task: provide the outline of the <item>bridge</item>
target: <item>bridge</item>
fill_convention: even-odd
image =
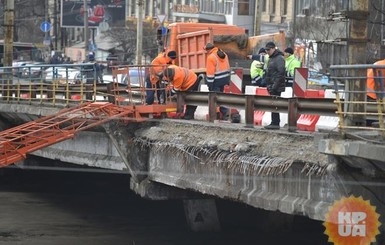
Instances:
[[[48,84],[36,82],[24,83],[3,83],[0,104],[2,128],[6,129],[52,115],[84,103],[109,103],[123,107],[135,104],[141,121],[123,116],[78,132],[71,139],[52,144],[26,153],[25,160],[15,164],[22,168],[32,167],[28,159],[28,154],[70,163],[130,173],[131,179],[131,189],[143,197],[156,200],[173,199],[183,199],[189,223],[193,230],[218,229],[214,197],[238,201],[254,207],[292,215],[300,215],[323,221],[332,204],[343,197],[361,196],[375,207],[380,216],[380,222],[384,224],[385,202],[384,183],[384,136],[382,100],[357,103],[348,99],[349,90],[336,89],[337,99],[303,98],[286,98],[254,95],[214,93],[210,92],[180,93],[176,101],[169,97],[168,107],[162,108],[158,105],[142,107],[143,87],[127,89],[127,85],[117,83],[103,84],[80,84],[58,83]],[[301,131],[296,127],[297,119],[303,114],[338,117],[339,123],[336,129],[322,132]],[[256,110],[288,113],[287,127],[277,131],[268,131],[254,124],[253,116]],[[196,120],[190,121],[168,118],[159,119],[164,113],[179,112],[185,103],[194,104],[207,109],[207,120]],[[219,104],[242,111],[245,120],[238,124],[215,120],[215,109]],[[355,117],[365,116],[379,121],[379,127],[370,127],[343,123],[350,115],[345,105],[354,106],[365,103],[365,110],[350,112]],[[289,218],[270,221],[275,224],[290,222]],[[336,73],[334,79],[340,82],[349,79],[341,77]],[[347,68],[336,67],[337,71]],[[203,217],[197,221],[196,216]],[[355,76],[352,81],[359,79]]]

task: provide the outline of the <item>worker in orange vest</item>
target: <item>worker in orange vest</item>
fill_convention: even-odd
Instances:
[[[384,96],[384,84],[385,72],[385,68],[383,69],[376,69],[376,73],[375,75],[373,69],[368,69],[367,72],[367,98],[370,100],[376,100],[377,98],[376,94],[382,93],[380,95],[381,100]],[[385,59],[375,62],[374,65],[380,65],[385,66]],[[378,79],[379,83],[377,81],[377,90],[376,87],[375,82],[375,78]]]
[[[223,92],[225,86],[230,84],[231,72],[228,55],[223,51],[217,47],[216,47],[211,43],[207,43],[204,48],[208,54],[206,64],[206,81],[209,91]],[[226,121],[229,117],[229,109],[221,106],[220,111],[222,114],[222,119]]]
[[[173,60],[175,60],[177,56],[176,51],[171,50],[167,54],[164,52],[159,53],[157,57],[153,59],[150,66],[149,73],[146,77],[146,104],[150,105],[154,103],[155,90],[157,90],[157,95],[159,103],[164,103],[165,99],[164,97],[165,95],[164,91],[160,91],[160,83],[162,79],[163,72],[167,67],[168,65],[172,64]]]
[[[170,65],[164,72],[164,79],[170,82],[173,87],[172,88],[171,93],[172,95],[180,91],[198,91],[200,83],[200,78],[192,70],[174,65]],[[187,105],[184,115],[182,118],[188,120],[194,119],[194,116],[197,106],[193,105]]]

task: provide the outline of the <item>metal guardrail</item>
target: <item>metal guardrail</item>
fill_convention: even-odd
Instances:
[[[209,107],[209,121],[213,122],[216,118],[216,106],[223,106],[245,110],[245,118],[247,126],[253,126],[254,122],[254,110],[289,113],[289,130],[294,131],[296,127],[296,122],[299,114],[334,115],[337,108],[333,99],[285,98],[269,96],[248,95],[207,92],[183,92],[178,94],[178,107],[183,108],[184,103],[195,105],[204,105]],[[31,83],[29,84],[18,84],[2,86],[0,91],[1,97],[0,103],[15,103],[40,104],[56,106],[63,105],[68,106],[81,103],[87,101],[106,101],[116,103],[122,100],[120,98],[136,98],[138,104],[142,104],[143,90],[137,93],[132,93],[139,90],[129,91],[127,85],[114,83],[104,84],[77,84],[73,85],[65,84],[55,84]],[[117,93],[120,99],[116,96]]]
[[[383,98],[375,102],[346,100],[342,98],[351,98],[350,94],[357,93],[366,93],[366,91],[361,91],[345,89],[341,90],[341,84],[347,83],[351,80],[366,79],[366,76],[349,75],[348,69],[352,70],[356,67],[362,69],[374,68],[368,64],[365,66],[332,66],[334,72],[331,78],[335,83],[336,91],[336,99],[316,98],[284,98],[272,96],[245,95],[208,92],[187,92],[178,94],[178,107],[181,111],[184,104],[204,105],[209,107],[209,121],[214,121],[216,117],[216,107],[220,105],[238,109],[245,110],[245,121],[247,126],[252,127],[254,123],[254,110],[275,112],[288,113],[288,131],[295,131],[297,120],[300,114],[307,114],[333,116],[338,115],[340,119],[339,126],[342,132],[347,129],[367,129],[384,131],[383,123],[384,105]],[[106,101],[124,105],[128,103],[135,104],[144,104],[146,90],[143,72],[145,66],[138,67],[130,66],[121,68],[126,70],[129,76],[128,70],[137,69],[139,75],[136,87],[114,82],[108,83],[96,83],[96,75],[91,83],[70,80],[67,76],[64,80],[60,78],[47,82],[40,76],[32,77],[31,68],[47,69],[53,65],[28,66],[27,77],[16,77],[13,71],[21,67],[1,68],[5,73],[1,74],[0,101],[7,103],[17,103],[40,104],[56,106],[69,106],[87,101]],[[345,118],[353,113],[347,110],[347,105],[353,105],[365,103],[365,110],[360,112],[353,112],[357,115],[363,115],[371,120],[376,119],[380,121],[380,127],[376,128],[364,126],[353,126],[346,124]],[[74,64],[55,66],[64,69],[72,69]],[[78,68],[81,72],[88,64],[80,64]]]
[[[217,93],[213,92],[189,92],[187,93],[180,93],[180,96],[185,98],[178,98],[178,104],[183,105],[184,100],[187,104],[200,105],[208,105],[209,109],[209,121],[212,122],[216,119],[216,106],[225,106],[237,109],[245,110],[245,122],[248,127],[254,127],[254,110],[275,112],[288,113],[288,131],[296,131],[297,120],[300,114],[306,114],[332,116],[335,116],[337,108],[334,99],[308,98],[285,98],[273,96],[246,95],[240,94]]]
[[[335,90],[337,107],[337,113],[339,117],[339,128],[343,135],[356,131],[368,130],[381,132],[383,138],[385,138],[385,128],[384,124],[385,106],[385,93],[384,89],[385,65],[334,65],[330,67],[331,71],[331,80],[333,81]],[[367,95],[367,83],[368,77],[367,75],[368,69],[373,69],[373,78],[375,82],[375,88],[376,100],[370,99]]]

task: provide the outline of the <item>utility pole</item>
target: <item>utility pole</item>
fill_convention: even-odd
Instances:
[[[255,7],[254,24],[254,36],[261,35],[261,31],[262,13],[262,0],[256,0],[255,3]]]
[[[87,57],[89,44],[89,35],[88,18],[88,7],[87,0],[83,0],[84,18],[84,42],[85,48],[84,46],[85,54],[85,58]]]
[[[297,0],[293,0],[293,5],[292,14],[293,12],[292,21],[292,27],[291,25],[292,33],[292,45],[295,45],[296,37],[297,33],[296,32],[296,26],[297,10]]]
[[[54,1],[54,12],[53,10],[54,16],[54,26],[53,24],[54,29],[55,43],[54,48],[55,50],[59,50],[58,45],[58,19],[57,14],[58,16],[58,10],[57,12],[58,6],[57,1]]]
[[[4,53],[4,57],[3,62],[4,66],[12,66],[13,64],[13,42],[14,32],[13,34],[14,26],[14,0],[6,0],[5,11],[4,15],[5,31]]]
[[[50,35],[49,31],[46,31],[44,34],[44,42],[48,51],[50,51],[51,42],[52,40],[50,39]],[[45,0],[44,2],[45,14],[44,21],[49,23],[50,22],[49,17],[49,4],[48,0]]]
[[[350,2],[349,11],[346,12],[346,15],[349,20],[348,37],[348,64],[365,64],[366,62],[368,35],[368,27],[367,23],[369,14],[369,5],[368,0],[351,0]],[[366,93],[351,93],[348,99],[349,103],[345,105],[348,106],[347,111],[350,112],[366,112],[365,103],[361,102],[366,100]],[[347,126],[359,126],[366,125],[365,115],[347,114]],[[346,89],[349,91],[366,91],[366,79],[357,79],[354,84],[350,83],[350,87]],[[350,74],[350,76],[361,77],[366,77],[366,70],[362,69],[357,69],[357,71],[352,71],[356,74]]]
[[[144,1],[142,0],[137,0],[138,7],[137,24],[137,38],[136,55],[137,65],[141,65],[142,63],[142,54],[143,50],[142,49],[143,31],[143,24],[144,6]]]

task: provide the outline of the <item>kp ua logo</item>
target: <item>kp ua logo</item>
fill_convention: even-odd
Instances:
[[[326,227],[325,234],[329,236],[328,242],[334,242],[334,245],[370,245],[370,243],[376,241],[376,237],[379,233],[380,222],[378,221],[379,217],[375,210],[376,208],[370,205],[370,202],[362,199],[362,197],[357,197],[351,196],[348,198],[342,198],[341,200],[337,201],[329,208],[329,212],[326,214],[326,218],[323,224]]]

